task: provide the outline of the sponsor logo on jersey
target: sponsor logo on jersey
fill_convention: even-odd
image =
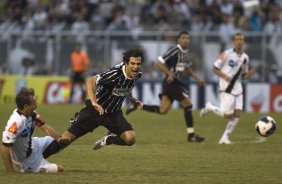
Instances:
[[[132,88],[115,88],[112,90],[112,94],[118,96],[125,96],[129,94],[132,90]]]
[[[228,63],[229,66],[233,68],[234,67],[238,65],[238,63],[233,60],[229,60]]]
[[[9,132],[13,134],[16,134],[17,130],[17,125],[15,121],[9,128],[8,131]]]
[[[31,128],[29,127],[27,127],[22,131],[21,136],[22,137],[27,137],[31,131]]]

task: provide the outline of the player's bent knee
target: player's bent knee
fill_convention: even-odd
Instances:
[[[124,142],[127,144],[125,145],[132,146],[134,143],[135,145],[136,140],[136,136],[134,135],[129,135],[131,136],[127,136],[124,140]]]
[[[159,114],[164,115],[166,115],[168,112],[168,110],[166,109],[160,109]]]
[[[136,140],[136,138],[132,138],[124,141],[125,142],[127,146],[131,146],[135,144]]]
[[[64,169],[62,165],[57,165],[58,169],[57,172],[64,172]]]
[[[136,135],[134,131],[126,131],[128,132],[124,132],[121,136],[121,137],[126,145],[131,146],[134,144],[135,144],[136,140]]]
[[[233,114],[224,114],[224,118],[229,119],[233,118]]]

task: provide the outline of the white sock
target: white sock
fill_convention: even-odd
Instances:
[[[233,117],[228,123],[224,132],[221,138],[222,139],[229,139],[229,136],[233,131],[237,124],[239,120],[239,118]]]
[[[217,115],[221,117],[224,117],[224,112],[218,107],[212,104],[211,104],[206,108],[210,111],[211,111]]]
[[[194,128],[189,127],[188,129],[187,127],[187,133],[189,134],[194,133]]]

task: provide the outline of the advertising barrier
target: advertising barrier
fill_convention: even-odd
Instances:
[[[70,89],[71,85],[68,76],[30,76],[26,77],[22,76],[0,76],[0,104],[14,104],[16,93],[23,87],[29,87],[35,89],[38,104],[63,104],[69,102]],[[270,112],[282,112],[282,85],[272,85],[264,83],[248,83],[244,85],[244,97],[245,102],[244,107],[245,111],[250,112],[261,112],[265,113]],[[207,100],[218,106],[218,100],[217,83],[209,83],[204,87],[199,87],[196,83],[191,83],[189,87],[190,89],[190,94],[194,109],[202,108]],[[139,99],[145,104],[152,104],[156,105],[160,103],[159,95],[162,89],[161,81],[139,81],[133,91],[133,95]],[[74,87],[74,92],[73,101],[77,103],[82,103],[81,98],[82,94],[79,88]],[[174,103],[172,108],[178,108],[180,104]]]
[[[18,91],[23,87],[34,88],[38,104],[46,104],[63,103],[67,102],[69,94],[68,94],[70,90],[69,79],[68,77],[43,76],[21,76],[17,75],[13,76],[0,76],[0,104],[10,104],[15,102],[15,97]],[[65,98],[64,100],[61,98]]]

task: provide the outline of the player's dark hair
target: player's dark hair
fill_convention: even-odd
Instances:
[[[34,89],[30,88],[22,88],[18,94],[16,96],[16,104],[18,109],[22,110],[24,107],[24,105],[30,105],[31,103],[30,96],[34,96]]]
[[[123,61],[125,64],[129,64],[128,63],[130,59],[130,57],[141,57],[141,62],[143,62],[143,52],[142,50],[134,49],[130,49],[132,50],[127,50],[127,51],[123,53]]]
[[[179,38],[183,35],[189,35],[189,32],[185,31],[181,31],[178,35],[177,38]]]

